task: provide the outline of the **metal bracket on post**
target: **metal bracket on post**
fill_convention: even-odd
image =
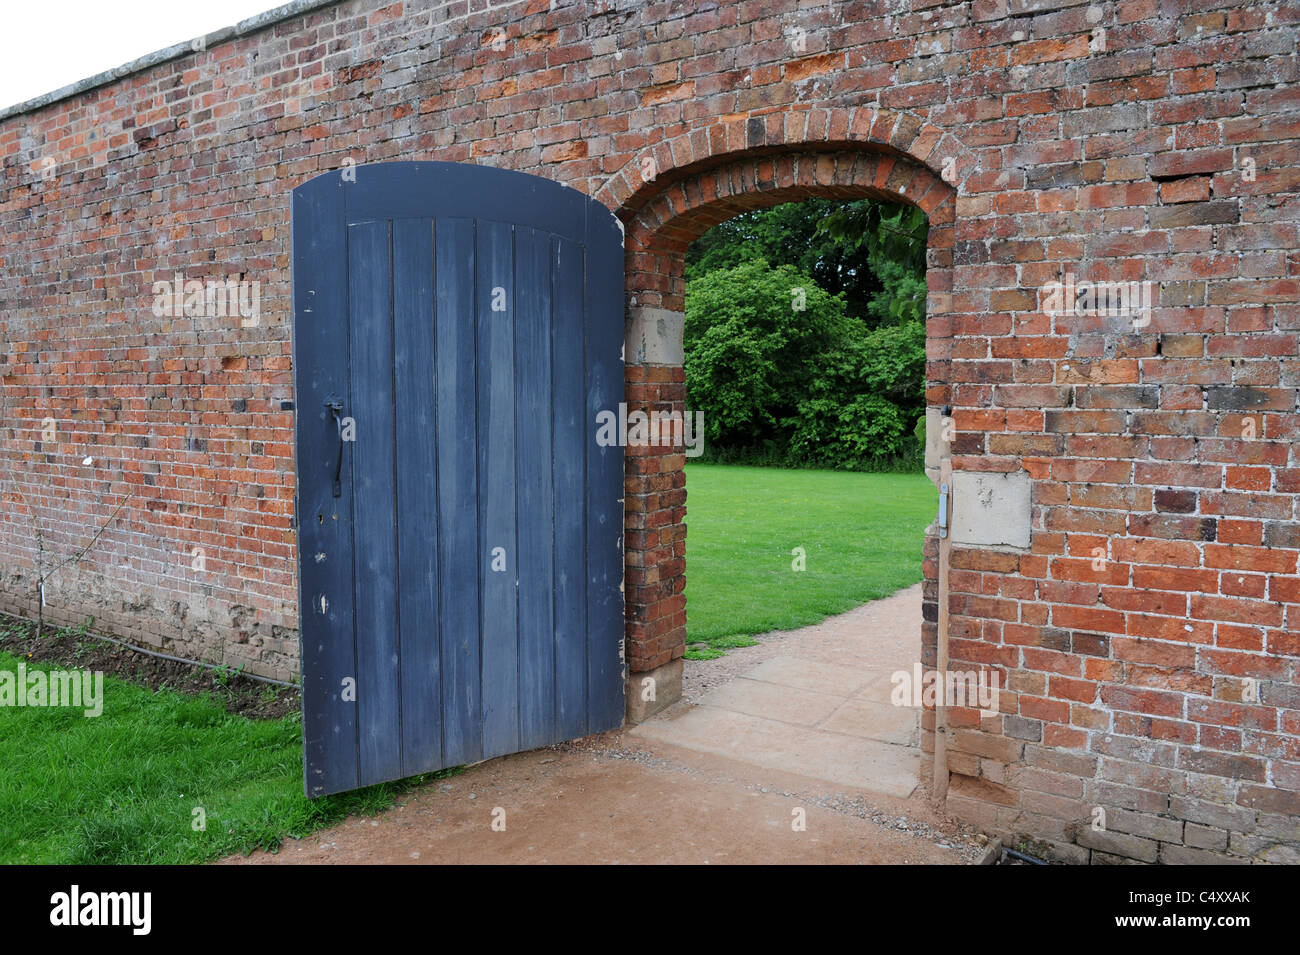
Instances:
[[[949,509],[948,505],[949,485],[946,481],[940,484],[938,523],[939,535],[940,539],[946,539],[948,535],[948,519]]]

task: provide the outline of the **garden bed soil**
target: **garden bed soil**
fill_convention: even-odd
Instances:
[[[219,670],[200,665],[159,658],[106,640],[86,631],[46,627],[38,641],[33,623],[13,617],[0,618],[0,649],[25,659],[71,669],[100,671],[155,690],[168,689],[192,695],[207,694],[222,703],[228,712],[252,719],[278,719],[300,710],[299,688],[268,683],[231,670]]]

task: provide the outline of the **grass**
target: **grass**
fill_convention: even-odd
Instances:
[[[89,719],[73,708],[0,708],[0,744],[5,770],[0,776],[0,863],[133,864],[197,863],[259,848],[276,849],[284,836],[300,837],[354,813],[372,814],[391,805],[396,794],[422,781],[455,773],[449,771],[308,802],[302,792],[301,719],[253,720],[228,713],[218,699],[166,690],[154,691],[105,674],[103,715]],[[19,659],[0,651],[0,668],[14,673]],[[205,829],[195,830],[196,807],[205,811]],[[49,668],[26,659],[28,670]]]
[[[893,474],[760,468],[691,463],[687,467],[687,604],[688,659],[714,659],[730,647],[753,645],[752,634],[803,627],[921,581],[923,532],[937,512],[937,491],[923,473]],[[792,570],[796,546],[805,550],[806,570]]]
[[[764,447],[746,447],[720,446],[706,442],[700,455],[696,460],[697,466],[710,464],[778,469],[827,470],[797,462],[790,462],[787,453],[774,442]],[[851,469],[857,472],[909,474],[920,473],[924,466],[924,439],[922,433],[917,444],[907,453],[890,456],[864,459]]]

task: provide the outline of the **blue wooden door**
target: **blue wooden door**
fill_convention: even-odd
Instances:
[[[623,401],[623,269],[621,229],[607,208],[577,191],[531,175],[447,162],[362,165],[312,179],[293,192],[293,298],[305,792],[312,798],[616,728],[623,718],[622,448],[597,444],[596,414]]]

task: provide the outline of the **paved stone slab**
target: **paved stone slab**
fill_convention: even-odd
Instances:
[[[868,700],[891,706],[891,697],[895,688],[895,684],[891,678],[893,673],[897,670],[910,671],[910,664],[907,668],[900,666],[886,672],[882,671],[872,672],[864,688],[855,694],[855,698]]]
[[[845,702],[841,697],[800,688],[741,677],[708,692],[699,702],[701,706],[711,706],[735,712],[764,717],[773,720],[807,726],[812,726],[827,718]]]
[[[920,752],[916,749],[791,724],[707,706],[696,706],[669,717],[663,716],[634,728],[631,734],[746,762],[750,764],[904,798],[910,795],[918,784]]]
[[[745,678],[813,691],[842,698],[849,698],[862,689],[870,682],[875,674],[860,668],[840,666],[796,657],[783,655],[763,663],[744,674]]]
[[[920,735],[919,713],[915,708],[897,706],[876,701],[860,695],[840,705],[828,718],[816,724],[818,729],[876,740],[902,746],[918,746]]]

